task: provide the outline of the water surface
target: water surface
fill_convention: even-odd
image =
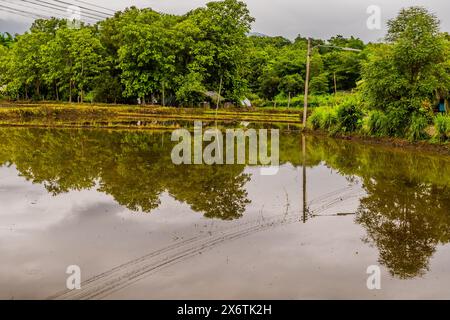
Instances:
[[[173,146],[169,132],[142,131],[4,128],[0,132],[0,299],[39,299],[43,298],[92,299],[211,299],[398,298],[450,298],[450,158],[365,145],[322,137],[303,136],[283,126],[280,138],[281,169],[276,176],[261,176],[259,166],[243,165],[173,165],[170,157]],[[68,265],[79,265],[82,271],[82,290],[65,292]],[[371,265],[379,265],[382,271],[381,290],[368,290],[366,269]]]

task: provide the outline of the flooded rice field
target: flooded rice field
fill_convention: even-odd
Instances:
[[[280,168],[276,175],[261,175],[261,166],[249,164],[219,165],[174,165],[170,157],[174,144],[170,132],[161,131],[13,128],[0,128],[0,299],[313,299],[450,298],[450,263],[450,161],[448,157],[367,145],[324,137],[302,136],[299,131],[283,126],[279,136]],[[81,273],[81,290],[67,290],[68,266],[79,266]],[[368,290],[368,271],[372,265],[381,269],[380,289]]]

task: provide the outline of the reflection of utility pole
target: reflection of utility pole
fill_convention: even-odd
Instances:
[[[303,223],[306,223],[308,210],[307,205],[307,193],[306,168],[306,136],[302,134],[302,146],[303,166]]]
[[[215,118],[216,136],[216,140],[219,144],[219,157],[222,157],[221,153],[222,149],[222,147],[219,142],[218,124],[217,121],[218,111],[220,103],[222,87],[223,85],[223,76],[221,76],[220,79],[219,90],[218,94],[216,107],[215,114]]]

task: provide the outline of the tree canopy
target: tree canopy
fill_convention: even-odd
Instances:
[[[294,42],[284,38],[250,34],[251,26],[254,20],[244,2],[236,0],[222,0],[208,3],[183,15],[175,15],[160,13],[149,8],[143,9],[132,7],[94,25],[81,24],[79,28],[73,29],[67,21],[54,18],[36,20],[28,32],[14,37],[3,33],[0,38],[0,46],[2,51],[1,86],[5,88],[6,95],[13,99],[20,99],[111,102],[137,103],[137,101],[169,105],[196,106],[208,99],[208,92],[219,92],[226,100],[237,104],[251,94],[270,100],[279,95],[298,95],[303,92],[306,60],[306,39],[299,36]],[[351,90],[360,78],[361,55],[328,48],[317,47],[313,54],[311,89],[314,94],[333,92],[335,78],[338,90]],[[360,39],[336,36],[327,40],[313,39],[314,44],[327,44],[364,49],[365,45]]]
[[[246,98],[253,100],[274,101],[288,97],[301,96],[304,91],[306,72],[307,38],[300,35],[293,41],[278,36],[272,37],[249,33],[254,20],[244,2],[236,0],[225,0],[208,3],[183,15],[164,14],[150,9],[129,8],[93,25],[81,24],[79,29],[73,29],[67,21],[54,18],[47,20],[37,19],[27,33],[13,37],[7,33],[0,36],[0,86],[4,95],[12,99],[20,99],[138,103],[136,102],[178,106],[197,106],[204,102],[216,103],[212,97],[220,96],[237,105]],[[336,35],[326,40],[312,39],[313,48],[311,66],[310,91],[312,95],[330,94],[339,91],[360,91],[366,109],[377,109],[389,114],[395,130],[404,131],[414,116],[428,114],[437,98],[448,98],[450,90],[450,35],[441,32],[439,19],[422,7],[412,7],[401,10],[398,16],[388,22],[388,31],[384,43],[366,44],[358,38]],[[362,52],[346,51],[341,48],[358,49]]]
[[[433,101],[440,97],[447,98],[450,91],[450,57],[449,53],[450,43],[445,35],[439,31],[439,21],[436,16],[428,12],[424,7],[411,7],[400,11],[398,16],[388,22],[388,32],[386,36],[386,43],[371,45],[368,50],[368,59],[364,64],[362,74],[362,96],[365,100],[369,108],[382,110],[388,113],[391,119],[395,120],[393,126],[401,131],[409,125],[409,121],[416,115],[430,113]]]

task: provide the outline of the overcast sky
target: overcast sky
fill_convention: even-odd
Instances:
[[[304,0],[243,0],[247,3],[252,15],[257,19],[253,25],[253,31],[269,35],[280,35],[293,39],[298,35],[326,38],[338,34],[346,36],[354,35],[366,41],[377,41],[385,35],[385,22],[396,15],[401,8],[416,5],[422,5],[438,15],[442,22],[442,31],[450,31],[450,1],[446,0]],[[182,14],[194,8],[204,5],[208,0],[138,0],[134,1],[122,0],[82,0],[112,9],[121,9],[134,5],[141,7],[150,7],[158,11],[178,14]],[[1,11],[1,5],[18,7],[22,4],[27,5],[21,0],[0,0],[0,32],[22,33],[30,26],[32,19],[15,15]],[[376,5],[381,8],[382,30],[370,30],[366,24],[369,14],[365,13],[370,5]],[[64,2],[76,3],[76,0],[65,0]],[[23,10],[29,10],[25,6]]]

